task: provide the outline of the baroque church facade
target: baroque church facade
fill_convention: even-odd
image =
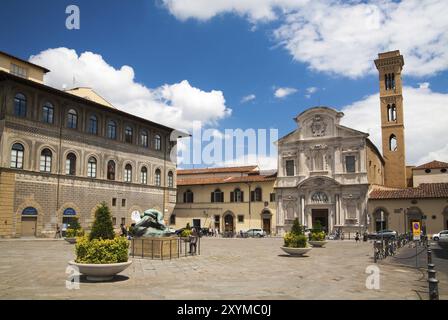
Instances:
[[[320,106],[308,109],[296,117],[297,129],[278,141],[278,175],[275,186],[277,203],[277,233],[281,234],[289,230],[297,217],[302,225],[312,228],[318,220],[328,233],[340,228],[347,232],[363,231],[367,229],[371,218],[368,211],[369,193],[373,185],[400,188],[406,188],[408,182],[405,161],[403,109],[401,74],[404,63],[403,56],[397,51],[381,53],[375,63],[379,73],[383,155],[369,139],[368,134],[341,125],[340,121],[344,114],[332,108]]]

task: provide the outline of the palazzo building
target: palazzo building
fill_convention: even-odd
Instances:
[[[261,172],[257,166],[246,166],[242,167],[210,168],[203,169],[177,170],[178,182],[178,196],[177,203],[169,224],[174,228],[183,228],[188,223],[192,226],[216,229],[221,233],[233,234],[253,228],[262,229],[268,234],[275,234],[275,215],[276,207],[273,187],[276,178],[275,173]]]
[[[117,109],[89,88],[77,88],[67,91],[61,91],[43,84],[44,76],[49,70],[0,51],[0,237],[21,237],[25,236],[54,237],[57,225],[69,224],[73,216],[78,217],[83,228],[89,229],[93,221],[95,209],[100,202],[106,202],[112,210],[114,224],[119,227],[120,223],[131,225],[131,212],[154,208],[164,212],[167,218],[172,213],[176,199],[176,163],[170,159],[170,152],[176,142],[170,142],[170,136],[174,129],[129,114]]]

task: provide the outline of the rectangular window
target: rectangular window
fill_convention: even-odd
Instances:
[[[177,215],[173,214],[170,216],[170,225],[175,225],[176,223],[176,216]]]
[[[244,215],[238,215],[238,223],[244,223]]]
[[[285,166],[286,168],[286,176],[294,176],[295,174],[294,164],[294,160],[286,160]]]
[[[219,223],[220,220],[220,216],[219,215],[215,215],[214,217],[214,221]]]
[[[126,199],[122,199],[122,207],[125,207],[126,205]]]
[[[112,206],[116,206],[117,202],[117,200],[118,199],[114,198],[112,200]]]
[[[126,218],[122,217],[121,220],[121,224],[126,225]]]
[[[13,63],[11,65],[10,73],[17,76],[24,78],[27,78],[27,70],[24,68],[17,65]]]
[[[277,194],[273,193],[270,193],[270,202],[275,202],[276,200],[275,195]]]
[[[356,171],[356,157],[354,156],[346,156],[345,158],[346,172],[351,173],[357,172]]]
[[[114,227],[117,223],[117,221],[116,217],[113,217],[112,220]]]

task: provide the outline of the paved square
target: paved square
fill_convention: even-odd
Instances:
[[[330,241],[325,249],[314,248],[305,258],[295,258],[284,255],[280,248],[283,241],[278,238],[256,239],[226,239],[202,238],[202,255],[167,261],[161,261],[135,258],[134,263],[113,282],[95,283],[82,280],[79,290],[68,290],[65,286],[67,261],[74,258],[74,246],[62,241],[0,241],[0,299],[7,299],[180,299],[360,299],[427,299],[427,282],[422,272],[408,267],[383,262],[379,264],[381,273],[379,290],[366,289],[366,267],[372,264],[370,243],[356,243],[352,241]],[[448,298],[446,274],[439,273],[440,287],[440,295],[443,300]]]

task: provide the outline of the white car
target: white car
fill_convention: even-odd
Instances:
[[[250,230],[246,231],[247,236],[252,237],[257,237],[261,238],[262,237],[266,237],[266,232],[264,230],[260,229],[248,229]]]
[[[439,241],[441,239],[446,239],[444,238],[448,239],[448,230],[444,230],[438,233],[434,234],[433,233],[432,239],[435,241]]]

